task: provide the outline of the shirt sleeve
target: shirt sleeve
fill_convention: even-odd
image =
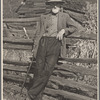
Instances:
[[[74,22],[70,17],[68,14],[64,15],[66,16],[66,25],[65,32],[65,36],[67,36],[77,31],[77,28]]]

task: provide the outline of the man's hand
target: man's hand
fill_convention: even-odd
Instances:
[[[63,35],[65,32],[65,30],[63,29],[57,34],[56,39],[62,40],[63,39]]]

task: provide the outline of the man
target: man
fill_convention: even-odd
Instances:
[[[71,34],[77,30],[77,29],[68,14],[64,13],[60,10],[62,10],[61,4],[65,3],[61,0],[50,0],[47,2],[46,3],[51,5],[52,6],[51,13],[46,15],[41,15],[40,33],[40,37],[39,44],[36,57],[36,74],[34,76],[34,80],[33,85],[28,92],[28,94],[30,98],[30,100],[42,100],[42,96],[41,95],[44,90],[46,85],[47,85],[49,78],[52,74],[54,69],[54,67],[57,62],[61,49],[61,48],[63,41],[63,37],[68,35]]]

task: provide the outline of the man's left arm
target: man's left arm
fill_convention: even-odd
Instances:
[[[74,22],[68,14],[65,14],[66,20],[66,28],[63,30],[65,30],[65,34],[63,35],[67,36],[77,31],[77,28]]]
[[[64,39],[63,38],[63,36],[67,36],[77,31],[77,27],[76,27],[74,22],[67,13],[66,15],[65,13],[64,17],[66,20],[66,28],[64,28],[58,33],[56,38],[60,40]]]

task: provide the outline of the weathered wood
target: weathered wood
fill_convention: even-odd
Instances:
[[[21,26],[26,27],[30,27],[28,26],[32,27],[30,26],[35,26],[37,21],[35,22],[18,22],[20,23],[16,22],[12,23],[11,21],[11,23],[7,23],[8,27],[10,26],[14,27],[12,26],[18,26],[23,27]]]
[[[84,32],[82,33],[78,33],[72,34],[66,37],[69,38],[73,38],[80,39],[84,39],[97,40],[97,35],[92,33],[91,34],[87,34]]]
[[[19,22],[17,23],[22,22],[33,22],[31,21],[35,22],[33,21],[39,21],[41,19],[38,17],[34,18],[9,18],[3,19],[3,22],[7,23],[11,23],[12,21],[12,23],[17,22],[15,23]]]
[[[22,40],[24,36],[25,37],[26,36],[25,31],[24,32],[23,26],[15,26],[10,29],[5,29],[3,33],[4,34],[8,35],[5,37],[9,37],[12,38],[11,35],[11,33],[13,37],[14,36],[13,38],[16,38],[16,35],[18,37],[17,40],[19,37],[19,40],[22,36]],[[28,35],[30,38],[31,39],[34,39],[30,37],[30,33],[33,38],[34,34],[36,34],[36,27],[35,29],[36,26],[34,26],[29,28],[27,29],[26,27],[26,31]],[[32,29],[33,27],[34,27],[34,29]],[[26,38],[27,40],[27,37]],[[32,41],[33,40],[31,40],[31,41]]]
[[[21,7],[25,6],[30,7],[28,8],[40,5],[44,5],[45,7],[45,2],[43,1],[27,1],[24,3],[26,4]],[[19,10],[20,10],[20,9],[19,8]]]
[[[25,77],[20,76],[16,75],[13,75],[3,74],[3,78],[9,80],[15,81],[22,82],[25,80]],[[27,78],[26,83],[29,83],[30,82],[30,78]]]
[[[37,8],[39,9],[35,8],[37,9],[33,8],[35,9],[32,8],[28,9],[30,8],[26,9],[21,9],[18,13],[18,14],[23,13],[44,13],[46,10],[46,8]]]
[[[16,66],[12,65],[3,65],[3,70],[5,70],[15,71],[22,72],[27,72],[27,70],[28,66],[24,67],[26,66],[23,67],[19,66],[14,65]]]
[[[72,66],[74,65],[64,64],[59,64],[61,65],[56,65],[55,68],[61,70],[68,71],[72,72],[76,74],[79,73],[83,75],[92,75],[96,77],[97,75],[97,70],[94,70],[86,68],[79,66],[74,66],[76,65]],[[23,66],[28,66],[29,64],[29,62],[15,61],[5,60],[4,58],[3,63],[7,64],[11,64]],[[34,60],[33,62],[33,66],[31,67],[35,67],[36,65]]]
[[[55,89],[45,88],[44,94],[50,95],[50,96],[54,96],[57,97],[58,94],[58,97],[63,95],[61,95],[62,93],[59,95],[59,93],[58,93],[60,90],[54,90]],[[17,91],[20,92],[21,89],[21,87],[17,87],[17,86],[11,86],[11,85],[8,85],[8,88],[10,89],[10,88],[12,88]],[[68,97],[71,95],[71,93],[70,92],[64,91],[64,94],[65,94],[65,92],[67,93]],[[23,94],[26,94],[27,92],[26,89],[23,90]],[[93,98],[89,99],[88,100],[93,100]],[[79,97],[76,94],[75,97]],[[72,97],[73,97],[73,93],[72,93]],[[85,97],[85,96],[82,96],[82,97]],[[83,100],[83,99],[80,99],[80,100]],[[63,90],[61,90],[62,92]],[[55,94],[53,95],[53,93]],[[79,95],[81,97],[81,95]],[[55,91],[58,91],[58,92]],[[73,100],[73,99],[70,99]],[[4,86],[6,88],[6,87]],[[51,92],[53,92],[51,93]],[[9,91],[10,92],[10,91]],[[56,93],[55,92],[56,92]],[[56,94],[57,93],[57,94]],[[64,96],[65,97],[65,96]],[[86,97],[87,98],[87,97]],[[87,99],[86,100],[87,100]]]
[[[54,75],[58,75],[66,78],[70,77],[71,78],[77,78],[77,74],[76,76],[74,73],[66,71],[60,70],[54,70],[53,73]]]
[[[97,59],[95,58],[61,58],[61,60],[64,60],[70,62],[82,63],[86,63],[97,64]],[[60,60],[60,59],[59,58],[59,60]]]
[[[32,7],[33,8],[23,6],[18,13],[23,11],[23,13],[27,12],[28,11],[32,11],[45,10],[46,9],[45,6],[40,8],[40,6],[36,6]]]
[[[9,43],[4,43],[3,46],[4,49],[10,49],[23,50],[30,50],[31,52],[32,48],[32,45],[23,45],[15,44],[17,45]]]
[[[8,65],[3,65],[3,70],[13,71],[22,72],[27,72],[28,66],[24,67],[26,66],[20,66],[16,65],[18,66],[14,65],[10,65],[6,64]],[[60,75],[64,77],[72,77],[76,78],[77,76],[73,73],[65,71],[59,70],[54,70],[53,73],[55,75]],[[30,73],[32,73],[33,74],[35,70],[32,68],[31,67]]]
[[[27,13],[23,14],[25,15],[19,14],[19,16],[18,14],[19,18],[29,18],[30,17],[31,18],[36,17],[40,17],[41,15],[41,13],[39,14]]]
[[[34,3],[34,5],[30,4],[27,4],[23,6],[19,9],[19,11],[23,9],[29,9],[27,8],[32,9],[33,7],[33,10],[37,8],[37,9],[40,8],[45,8],[47,6],[43,3]]]
[[[86,84],[87,85],[85,85],[81,83],[76,82],[71,80],[67,80],[60,77],[51,76],[50,79],[50,81],[52,81],[62,86],[66,86],[79,89],[85,91],[95,91],[96,93],[97,88]],[[9,65],[4,65],[3,68],[5,70],[9,70],[23,72],[27,72],[27,68],[23,67],[24,68],[19,68],[19,66]],[[53,73],[57,72],[61,72],[59,73],[63,74],[62,71],[53,70],[55,71]],[[64,73],[64,76],[68,74],[67,71],[65,75]],[[58,73],[56,73],[56,74],[57,74]]]
[[[95,93],[96,93],[97,89],[98,88],[90,85],[84,84],[70,80],[65,79],[61,77],[57,77],[52,75],[49,80],[54,83],[56,83],[62,86],[66,86],[71,88],[75,88],[79,90],[91,92],[91,91]],[[7,75],[9,74],[5,75],[4,73],[4,78],[8,78],[7,79],[11,78],[13,80],[17,80],[16,77],[19,77],[20,80],[18,81],[23,81],[23,78],[15,75]],[[4,66],[4,70],[5,69],[7,68],[8,70],[7,66]],[[26,69],[23,70],[26,71]],[[22,70],[21,68],[20,71]],[[14,79],[14,77],[15,77],[15,78]]]
[[[3,41],[4,43],[8,43],[21,44],[29,45],[33,45],[33,43],[32,39],[17,39],[5,37],[4,36]]]
[[[22,66],[29,66],[29,64],[31,63],[27,62],[18,61],[6,60],[4,58],[3,63],[8,64],[10,64]]]
[[[76,88],[78,90],[90,92],[92,92],[96,93],[97,91],[97,87],[92,86],[87,84],[76,82],[72,80],[68,80],[61,77],[57,77],[52,75],[49,80],[53,82],[54,83],[56,83],[62,86],[66,86],[72,88]]]
[[[93,70],[88,68],[85,68],[81,66],[71,65],[67,64],[63,64],[61,65],[57,65],[54,67],[60,70],[63,70],[73,72],[77,74],[78,73],[80,73],[82,75],[92,75],[96,77],[97,75],[97,70]]]
[[[17,45],[15,44],[22,45],[32,45],[30,46],[34,45],[34,40],[30,39],[25,39],[21,38],[23,39],[18,38],[14,38],[10,37],[11,38],[5,37],[3,37],[3,43],[9,43],[13,44]],[[32,32],[28,31],[28,34],[30,32],[29,36],[30,38],[35,37],[35,34],[36,30],[35,32],[31,31]],[[71,41],[67,41],[67,44],[70,44],[70,46],[74,44],[71,43]],[[38,36],[37,34],[36,36]],[[31,36],[30,37],[30,35],[31,35]]]
[[[48,88],[45,88],[45,89],[44,93],[55,97],[61,96],[67,99],[74,100],[95,100],[95,99],[87,97],[88,96],[84,96],[77,94],[73,93],[61,90],[56,90]]]
[[[51,76],[49,80],[54,83],[58,84],[62,86],[66,86],[72,88],[77,88],[75,89],[80,90],[84,92],[85,91],[87,91],[87,95],[89,91],[90,92],[96,93],[97,92],[97,88],[89,85],[80,84],[80,83],[73,81],[64,79],[60,77]],[[24,81],[25,77],[20,76],[16,75],[12,75],[4,74],[3,77],[4,79],[11,80],[15,81],[22,82]],[[57,89],[57,86],[52,85],[50,82],[47,84],[47,87],[51,87],[54,86],[52,87]],[[28,77],[26,83],[29,83],[30,81],[30,80]]]

